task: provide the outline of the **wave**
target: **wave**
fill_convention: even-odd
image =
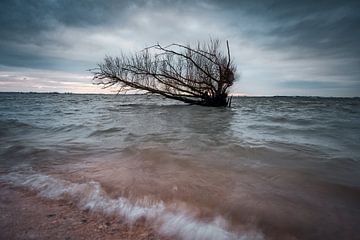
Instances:
[[[60,126],[49,128],[52,132],[57,132],[62,133],[71,132],[75,130],[83,130],[83,129],[87,130],[89,128],[84,124],[68,124]]]
[[[313,119],[307,119],[296,117],[292,117],[284,115],[280,116],[267,116],[267,120],[268,120],[271,122],[283,124],[283,123],[287,123],[289,124],[303,126],[314,125],[315,122],[316,124],[316,119],[312,118]]]
[[[26,131],[37,128],[37,127],[34,126],[30,124],[26,123],[14,119],[10,119],[8,120],[0,120],[0,136],[7,136],[12,134],[13,132]]]
[[[99,136],[109,134],[117,134],[115,133],[120,132],[124,130],[126,128],[120,127],[111,127],[109,128],[100,130],[96,130],[91,133],[90,133],[88,137]]]
[[[52,199],[60,199],[69,198],[77,204],[82,209],[89,210],[100,213],[119,216],[123,218],[130,224],[140,219],[145,218],[148,222],[153,224],[154,228],[161,234],[165,236],[174,237],[185,240],[231,240],[235,239],[248,240],[260,240],[264,239],[263,233],[256,231],[245,231],[238,233],[232,232],[228,229],[227,224],[225,219],[219,217],[207,222],[196,218],[191,212],[175,206],[167,205],[161,201],[155,202],[148,198],[144,198],[133,202],[126,198],[120,197],[115,199],[109,197],[98,182],[93,181],[85,183],[75,183],[32,171],[26,172],[13,172],[0,176],[0,181],[12,184],[16,186],[29,188],[34,191],[38,192],[40,196]]]

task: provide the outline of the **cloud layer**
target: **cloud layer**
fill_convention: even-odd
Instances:
[[[165,44],[175,42],[186,43],[216,37],[229,40],[241,77],[232,92],[254,95],[309,95],[332,96],[360,96],[360,90],[360,23],[360,4],[356,1],[300,1],[296,2],[284,1],[224,1],[220,3],[216,1],[163,1],[159,0],[147,1],[72,1],[61,0],[40,1],[2,1],[0,5],[0,91],[26,91],[35,88],[37,74],[41,71],[42,87],[48,86],[60,91],[71,91],[78,92],[91,91],[86,87],[92,82],[86,69],[94,67],[106,55],[117,55],[122,51],[135,51],[157,42]],[[69,84],[64,86],[63,80],[76,75],[82,78],[75,77],[70,81],[78,84],[76,88]]]

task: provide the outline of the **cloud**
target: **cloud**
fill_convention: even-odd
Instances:
[[[207,39],[211,36],[229,40],[233,55],[241,73],[241,80],[233,87],[233,92],[246,92],[253,95],[262,95],[297,94],[301,91],[306,94],[305,89],[295,85],[291,88],[279,83],[303,80],[309,82],[329,84],[329,87],[317,88],[315,95],[325,95],[334,94],[333,90],[329,91],[332,82],[340,82],[339,94],[359,95],[360,89],[359,84],[351,85],[350,83],[360,81],[360,49],[357,44],[360,40],[359,3],[355,1],[297,1],[299,2],[246,0],[240,1],[163,1],[159,0],[145,1],[70,1],[62,0],[40,1],[0,1],[0,64],[5,66],[37,69],[84,74],[85,70],[93,67],[107,55],[118,55],[122,51],[135,51],[157,42],[163,43],[180,42],[184,43]]]

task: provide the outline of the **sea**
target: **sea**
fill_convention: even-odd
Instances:
[[[231,108],[218,108],[189,105],[152,95],[40,94],[0,93],[0,182],[36,193],[38,197],[58,201],[64,199],[72,201],[77,208],[88,210],[100,216],[111,215],[117,216],[132,225],[142,218],[160,234],[169,238],[183,240],[270,239],[360,239],[360,98],[280,97],[233,97]]]

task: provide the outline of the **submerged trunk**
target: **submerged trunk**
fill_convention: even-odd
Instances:
[[[209,97],[205,99],[204,100],[204,104],[202,105],[206,106],[221,107],[227,107],[228,105],[228,98],[227,94],[220,94],[222,95],[217,95],[213,97]]]

